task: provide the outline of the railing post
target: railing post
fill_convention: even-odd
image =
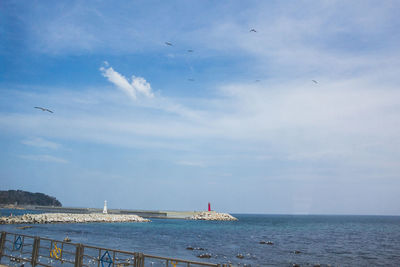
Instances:
[[[141,263],[140,267],[144,267],[146,265],[144,264],[145,258],[143,253],[142,253],[140,253]]]
[[[139,253],[135,252],[134,255],[134,267],[138,267],[139,265]]]
[[[37,264],[38,255],[40,247],[40,238],[35,236],[33,244],[32,251],[31,263],[32,267],[36,266]]]
[[[134,255],[134,267],[144,267],[144,257],[143,253],[139,253],[135,252]]]
[[[6,232],[3,231],[1,234],[0,249],[0,262],[2,257],[3,256],[3,252],[6,239]]]
[[[75,265],[73,266],[77,267],[81,267],[82,266],[83,256],[84,248],[82,244],[78,244],[76,248],[75,261]]]

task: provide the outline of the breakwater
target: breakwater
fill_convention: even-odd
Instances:
[[[229,214],[225,213],[220,213],[213,211],[203,211],[205,212],[200,212],[192,216],[188,217],[187,218],[187,219],[192,220],[209,220],[216,221],[214,220],[223,221],[234,221],[239,220]]]
[[[136,215],[126,215],[104,214],[97,213],[87,214],[56,213],[44,213],[42,214],[27,214],[19,216],[0,217],[0,224],[34,224],[57,223],[81,223],[104,222],[149,222],[149,220]]]
[[[172,211],[150,210],[141,210],[119,209],[108,209],[108,214],[113,215],[137,215],[143,218],[147,218],[152,219],[152,218],[167,219],[182,219],[205,220],[210,220],[213,218],[221,218],[221,220],[226,220],[227,216],[223,215],[224,213],[219,213],[215,214],[215,211],[208,212],[202,211]],[[85,214],[101,214],[103,210],[96,208],[88,208],[66,207],[38,206],[25,205],[13,206],[7,205],[9,206],[0,205],[0,209],[3,208],[11,209],[24,210],[43,213],[62,213]]]
[[[25,205],[0,205],[0,208],[7,209],[29,210],[47,213],[66,213],[83,214],[102,213],[103,209],[97,208],[61,207],[47,206]],[[108,214],[118,214],[129,215],[133,214],[145,218],[169,218],[169,212],[163,211],[138,210],[120,209],[108,209]],[[180,214],[182,212],[172,212]]]

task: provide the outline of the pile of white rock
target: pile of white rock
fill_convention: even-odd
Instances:
[[[229,214],[225,213],[220,213],[213,211],[204,211],[187,218],[187,219],[194,220],[210,220],[229,221],[234,221],[239,220]]]
[[[149,220],[136,215],[130,215],[102,214],[98,213],[88,214],[81,214],[59,213],[46,213],[42,214],[27,214],[20,216],[0,217],[0,224],[34,224],[57,223],[81,223],[104,222],[148,222]]]

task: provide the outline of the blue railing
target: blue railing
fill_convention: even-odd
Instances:
[[[148,266],[153,267],[159,266],[174,267],[187,266],[185,267],[196,266],[225,267],[230,267],[230,264],[217,264],[201,262],[143,254],[143,253],[118,250],[61,241],[38,237],[6,232],[2,232],[0,243],[0,263],[10,266],[42,266],[51,267],[55,266],[94,267],[121,267],[125,266],[142,267]]]

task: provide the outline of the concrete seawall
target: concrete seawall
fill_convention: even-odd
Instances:
[[[67,207],[44,206],[28,205],[22,205],[14,206],[10,205],[4,206],[6,205],[0,205],[0,208],[15,209],[22,209],[38,211],[48,213],[64,213],[85,214],[102,213],[104,209],[92,208]],[[168,218],[168,212],[164,211],[156,211],[140,210],[118,209],[108,209],[108,214],[137,215],[146,218]]]

